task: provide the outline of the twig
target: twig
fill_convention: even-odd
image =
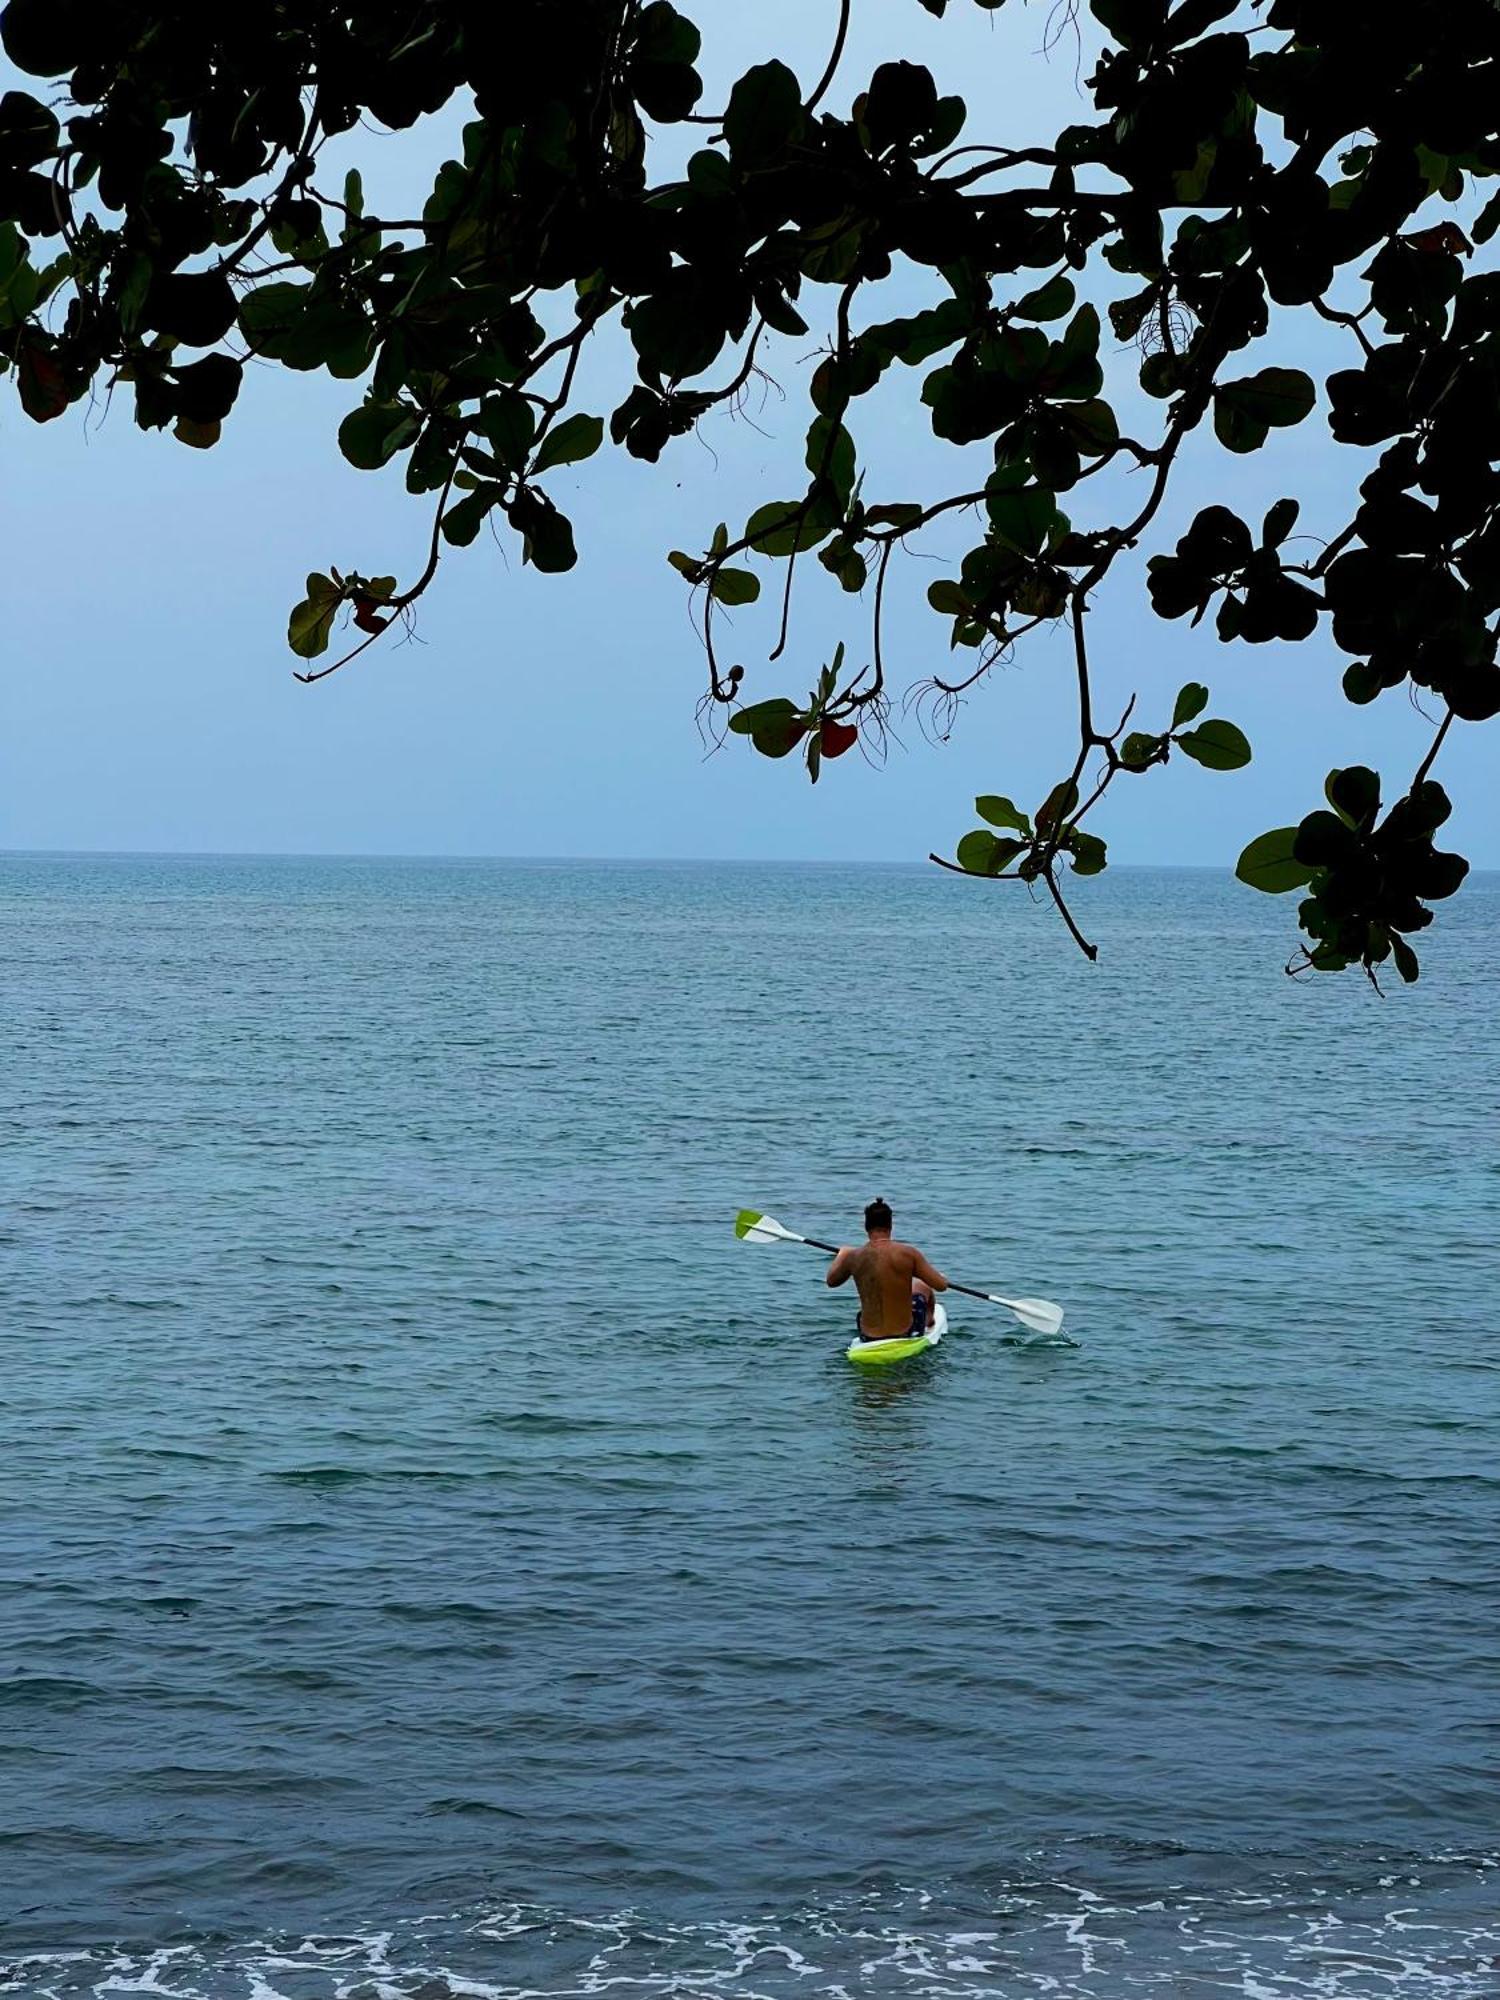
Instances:
[[[841,60],[851,19],[852,0],[841,0],[839,23],[833,49],[823,75],[806,102],[805,111],[811,114],[832,84]]]
[[[1091,963],[1097,961],[1099,949],[1085,938],[1074,919],[1056,883],[1052,869],[1048,867],[1042,871],[1048,889],[1058,910],[1075,942]]]
[[[983,880],[993,882],[1023,882],[1027,879],[1015,874],[1003,874],[981,877],[953,862],[947,860],[935,853],[929,853],[929,860],[945,870],[963,875],[970,880]]]
[[[389,610],[391,615],[379,630],[370,634],[351,650],[329,665],[312,672],[294,671],[294,679],[309,685],[328,677],[350,663],[390,629],[390,625],[426,591],[436,575],[441,555],[441,522],[461,462],[463,446],[461,442],[455,453],[434,514],[428,560],[416,583],[406,591],[386,601],[380,608]]]
[[[1447,710],[1437,730],[1433,741],[1413,778],[1410,789],[1413,793],[1426,779],[1435,761],[1454,718],[1455,713],[1451,705]]]

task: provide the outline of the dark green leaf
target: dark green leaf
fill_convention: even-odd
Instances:
[[[776,698],[744,708],[731,718],[730,729],[736,733],[749,736],[756,750],[766,757],[779,758],[788,755],[807,733],[806,719],[789,699]]]
[[[1357,831],[1367,831],[1374,823],[1379,811],[1380,797],[1380,779],[1374,771],[1366,767],[1355,765],[1330,772],[1325,784],[1325,795],[1333,809],[1346,824]]]
[[[218,442],[222,431],[220,420],[199,421],[182,414],[173,427],[174,436],[181,442],[195,449],[209,449]]]
[[[1214,425],[1221,443],[1238,454],[1253,451],[1263,444],[1269,428],[1292,426],[1305,419],[1315,404],[1315,390],[1309,377],[1301,370],[1274,367],[1263,369],[1255,375],[1220,385],[1214,392]]]
[[[1166,351],[1150,353],[1143,361],[1139,373],[1140,384],[1145,393],[1157,399],[1165,399],[1175,394],[1183,385],[1183,365],[1179,356]]]
[[[480,425],[498,460],[509,470],[519,469],[527,459],[535,432],[535,416],[533,406],[519,393],[510,389],[503,389],[496,394],[486,397],[480,409]]]
[[[1269,894],[1282,894],[1306,885],[1312,879],[1313,869],[1296,859],[1293,851],[1298,829],[1294,827],[1283,827],[1266,832],[1250,842],[1240,855],[1235,872],[1238,879],[1256,889]]]
[[[1121,762],[1127,770],[1139,772],[1160,761],[1166,738],[1142,732],[1132,732],[1126,735],[1120,748]]]
[[[1382,674],[1372,669],[1367,662],[1355,661],[1346,669],[1342,678],[1342,686],[1346,699],[1357,705],[1365,705],[1374,700],[1387,684]]]
[[[1103,385],[1103,376],[1097,357],[1101,323],[1096,308],[1086,302],[1076,313],[1060,343],[1054,343],[1048,354],[1043,380],[1049,395],[1067,399],[1092,399],[1097,397]]]
[[[846,536],[837,536],[819,551],[819,562],[838,580],[845,591],[855,593],[863,589],[868,573],[865,557]]]
[[[759,578],[752,571],[725,567],[714,573],[710,585],[710,593],[717,601],[729,605],[742,605],[758,600],[761,587]]]
[[[805,462],[815,481],[822,479],[830,486],[841,507],[847,503],[854,484],[856,466],[854,441],[843,425],[825,416],[818,416],[812,422],[807,437]]]
[[[855,110],[873,151],[879,152],[893,146],[910,147],[930,130],[938,110],[938,97],[932,75],[924,66],[905,61],[883,63],[874,71],[869,88]]]
[[[602,418],[580,413],[566,419],[546,435],[538,450],[531,469],[534,476],[558,466],[586,459],[599,449],[603,438],[604,426]]]
[[[1471,226],[1470,235],[1475,243],[1481,245],[1490,241],[1500,226],[1500,190],[1491,195]]]
[[[1174,739],[1181,749],[1196,761],[1210,769],[1227,771],[1241,768],[1251,761],[1251,748],[1243,733],[1234,724],[1218,719],[1211,719]]]
[[[1196,683],[1187,683],[1178,693],[1174,707],[1171,728],[1176,730],[1202,713],[1209,699],[1209,691],[1206,686]]]
[[[1269,548],[1279,547],[1290,533],[1299,515],[1299,503],[1294,499],[1287,498],[1277,501],[1268,511],[1265,517],[1262,530],[1262,545]]]
[[[55,114],[28,92],[7,91],[0,99],[0,167],[14,170],[38,167],[53,155],[60,137],[59,122]]]
[[[1057,516],[1055,495],[1044,488],[1036,486],[997,490],[992,486],[987,494],[986,505],[992,527],[1002,541],[1024,554],[1036,555],[1045,547]]]
[[[868,328],[860,338],[860,349],[875,349],[908,365],[915,365],[961,340],[973,325],[973,308],[958,298],[949,298],[934,307],[909,317],[885,322]]]
[[[523,535],[523,560],[545,573],[562,573],[576,566],[577,558],[571,523],[544,494],[533,488],[524,488],[510,501],[506,511],[513,527]]]
[[[749,69],[732,88],[724,122],[724,133],[734,165],[754,168],[778,153],[801,129],[803,118],[800,87],[793,72],[782,62],[774,60]]]
[[[1331,811],[1318,810],[1306,816],[1295,831],[1294,858],[1313,869],[1344,866],[1357,857],[1360,845],[1358,838],[1342,819]]]
[[[227,278],[219,272],[158,272],[150,287],[141,312],[142,323],[188,346],[209,346],[222,339],[235,324],[239,305]]]
[[[967,615],[971,608],[969,599],[959,584],[951,580],[939,579],[928,586],[927,597],[930,607],[941,614],[961,617]]]
[[[1417,954],[1400,935],[1393,933],[1390,940],[1393,961],[1402,980],[1407,983],[1415,983],[1419,977],[1419,963]]]
[[[667,0],[650,0],[642,9],[635,25],[636,53],[652,64],[691,64],[697,59],[701,46],[701,35],[693,22],[684,16]]]
[[[981,795],[975,799],[975,808],[980,818],[993,827],[1011,828],[1030,838],[1032,826],[1029,816],[1017,808],[1010,799],[996,795]]]
[[[1119,429],[1115,413],[1108,403],[1098,398],[1058,405],[1057,416],[1066,432],[1081,449],[1097,455],[1108,450],[1118,441]]]
[[[497,484],[487,483],[478,487],[462,500],[449,507],[442,517],[441,528],[444,539],[454,546],[467,547],[473,543],[490,511],[503,496],[502,490]]]
[[[348,462],[360,469],[376,470],[387,464],[392,457],[416,438],[422,427],[422,414],[406,404],[367,402],[344,418],[338,433],[340,449]]]
[[[243,366],[237,359],[221,354],[211,354],[176,371],[178,408],[183,422],[200,427],[217,426],[228,416],[236,400],[242,383]],[[200,445],[204,440],[196,436],[188,441]]]
[[[1058,274],[1041,287],[1028,293],[1011,309],[1013,316],[1030,321],[1051,321],[1065,316],[1072,308],[1076,295],[1074,285],[1066,275]]]
[[[1079,802],[1078,786],[1071,780],[1063,780],[1056,785],[1036,813],[1035,823],[1039,832],[1050,833],[1076,809]]]
[[[312,573],[306,579],[306,597],[291,611],[288,628],[288,642],[292,651],[302,658],[314,658],[326,651],[335,616],[344,594],[326,574]]]
[[[806,335],[809,331],[808,323],[776,286],[766,286],[758,289],[756,295],[757,305],[768,325],[777,331],[794,338]]]
[[[1432,900],[1443,899],[1456,893],[1469,871],[1469,862],[1459,854],[1434,850],[1425,858],[1417,885],[1417,891],[1420,896]]]
[[[707,199],[717,199],[733,193],[734,177],[729,163],[722,153],[709,149],[703,149],[693,154],[688,163],[687,173],[689,183],[694,192]]]
[[[783,696],[743,707],[731,717],[729,727],[735,733],[750,735],[771,721],[779,719],[788,720],[797,714],[796,705]]]
[[[831,531],[834,522],[826,504],[799,502],[770,502],[755,511],[746,526],[745,535],[757,552],[774,557],[784,556],[816,547]]]
[[[1000,838],[984,829],[977,829],[962,837],[955,853],[960,867],[973,874],[993,877],[999,875],[1024,849],[1024,842]]]
[[[1068,849],[1071,855],[1073,872],[1080,876],[1091,876],[1103,872],[1107,864],[1107,848],[1104,840],[1083,830],[1075,829],[1069,838]]]

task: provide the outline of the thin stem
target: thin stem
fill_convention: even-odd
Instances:
[[[952,149],[929,164],[923,179],[933,179],[944,166],[961,157],[976,154],[985,154],[992,164],[978,170],[967,170],[964,176],[955,177],[944,185],[959,187],[983,173],[1002,170],[1007,167],[1023,163],[1055,167],[1057,162],[1055,153],[1044,149],[1011,149],[979,144],[969,144]]]
[[[930,853],[928,859],[941,868],[964,876],[971,880],[983,880],[991,882],[1024,882],[1026,878],[1017,875],[1005,874],[981,877],[955,863],[947,860],[935,853]]]
[[[1359,316],[1342,312],[1328,306],[1320,298],[1314,298],[1311,303],[1315,312],[1326,321],[1346,327],[1354,333],[1367,359],[1371,358],[1375,351],[1374,345],[1364,331],[1360,323]]]
[[[872,625],[872,645],[875,674],[874,684],[867,698],[873,698],[883,689],[885,680],[882,650],[882,628],[883,602],[887,571],[895,543],[887,543],[882,550],[877,569]]]
[[[333,209],[356,223],[363,229],[412,231],[425,230],[429,225],[422,219],[393,219],[362,214],[357,215],[342,201],[320,192],[309,181],[307,188],[308,195],[324,206]]]
[[[864,539],[880,543],[893,543],[918,530],[943,514],[962,508],[981,504],[986,497],[984,490],[958,495],[927,508],[910,521],[883,530],[865,530]]]
[[[1086,750],[1095,742],[1092,715],[1091,691],[1084,625],[1085,607],[1082,593],[1076,590],[1073,595],[1072,610],[1076,669],[1078,682],[1080,730]]]
[[[301,144],[288,166],[274,194],[263,205],[262,218],[234,253],[219,263],[219,272],[227,276],[237,268],[271,229],[273,208],[291,189],[305,181],[311,170],[321,142],[316,137],[321,115],[321,84],[314,94]]]
[[[1410,789],[1414,792],[1426,779],[1440,751],[1449,729],[1454,719],[1455,712],[1450,705],[1436,732],[1435,737],[1413,779]]]
[[[356,646],[336,661],[325,667],[311,672],[294,671],[293,678],[305,685],[311,685],[329,676],[351,662],[383,636],[387,627],[383,627],[378,631],[371,633]]]
[[[1357,523],[1352,522],[1327,544],[1314,562],[1310,565],[1296,566],[1300,573],[1310,578],[1319,578],[1337,556],[1357,536]]]
[[[744,388],[754,370],[756,349],[768,323],[761,316],[751,334],[743,364],[733,380],[722,389],[714,391],[693,391],[693,395],[701,395],[709,405],[730,400]]]
[[[823,75],[808,99],[804,108],[809,113],[815,109],[832,84],[842,57],[850,24],[853,0],[841,0],[839,23],[833,49]]]
[[[782,603],[779,633],[776,645],[768,656],[769,662],[774,662],[780,658],[788,642],[790,611],[798,549],[794,547],[789,554],[782,597]]]
[[[1003,149],[974,146],[959,149],[946,157],[951,159],[965,152],[992,152],[998,156],[941,182],[945,188],[963,189],[994,173],[999,173],[1021,164],[1057,166],[1056,154],[1043,149],[1029,149],[1010,151]],[[930,170],[923,178],[931,179],[936,168]]]

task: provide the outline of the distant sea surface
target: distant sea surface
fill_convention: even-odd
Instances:
[[[1381,1001],[1359,978],[1285,979],[1295,912],[1211,873],[1126,871],[1080,886],[1079,915],[1103,951],[1092,968],[1027,896],[913,868],[8,857],[0,879],[0,1995],[235,2000],[509,2000],[509,1996],[1102,1996],[1484,1996],[1500,1994],[1500,1119],[1500,877],[1475,877],[1424,947],[1425,978]],[[812,1235],[848,1240],[874,1195],[956,1279],[1066,1302],[1077,1349],[1025,1347],[999,1311],[957,1300],[950,1340],[922,1363],[869,1380],[842,1359],[854,1307],[807,1250],[736,1245],[733,1213],[751,1204]]]

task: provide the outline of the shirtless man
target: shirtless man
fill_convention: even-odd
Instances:
[[[856,1322],[860,1338],[867,1340],[907,1338],[925,1331],[931,1320],[935,1292],[946,1290],[949,1282],[913,1245],[892,1240],[892,1211],[882,1199],[875,1199],[863,1212],[868,1242],[859,1248],[843,1247],[836,1253],[825,1277],[829,1287],[837,1287],[854,1278],[862,1305]]]

